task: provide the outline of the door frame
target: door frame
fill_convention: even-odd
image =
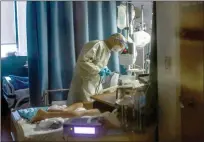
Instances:
[[[160,110],[159,113],[159,141],[172,142],[172,141],[177,142],[181,142],[181,117],[179,96],[180,94],[180,49],[179,36],[178,38],[179,28],[179,2],[174,1],[168,2],[161,1],[156,3],[157,27],[157,50],[158,72],[158,98]]]

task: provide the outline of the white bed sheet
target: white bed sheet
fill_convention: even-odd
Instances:
[[[20,141],[54,141],[65,141],[64,137],[63,136],[63,129],[62,127],[58,129],[42,130],[43,129],[39,130],[39,128],[37,131],[36,126],[38,124],[32,124],[28,122],[19,115],[18,111],[14,111],[16,112],[12,112],[14,117],[13,120],[12,120],[15,126],[16,131],[17,135],[17,140]],[[86,110],[85,108],[79,108],[76,110],[74,111],[79,111]]]
[[[13,122],[15,126],[17,134],[17,141],[39,141],[37,142],[44,141],[50,141],[54,142],[59,141],[88,141],[86,142],[95,141],[117,141],[121,138],[122,141],[128,141],[130,140],[129,136],[119,129],[118,128],[119,132],[117,131],[113,131],[112,134],[108,135],[107,136],[94,139],[95,138],[83,138],[85,137],[80,138],[80,137],[78,138],[63,136],[63,129],[62,127],[58,129],[52,130],[46,130],[35,131],[36,125],[37,124],[31,124],[21,118],[17,111],[15,111],[13,115],[16,118],[13,118]],[[104,116],[107,115],[109,116],[109,113],[104,113]],[[86,117],[91,117],[89,116],[83,116]],[[112,121],[114,121],[115,122],[114,118]],[[114,136],[117,134],[117,137]],[[110,119],[112,118],[111,116]]]
[[[17,140],[20,141],[52,141],[64,141],[63,134],[63,129],[62,127],[58,129],[52,130],[36,130],[36,125],[38,124],[31,124],[29,123],[25,120],[21,118],[18,119],[20,120],[15,121],[14,124],[16,129],[17,135]]]

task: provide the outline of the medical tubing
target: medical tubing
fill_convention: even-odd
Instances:
[[[95,94],[98,94],[99,89],[100,85],[102,82],[102,77],[100,75],[100,79],[98,85],[95,90]]]

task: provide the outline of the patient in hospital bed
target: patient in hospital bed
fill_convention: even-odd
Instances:
[[[48,107],[48,111],[45,111],[41,109],[38,110],[36,114],[32,119],[31,121],[32,123],[43,120],[49,118],[61,117],[62,118],[71,118],[76,117],[89,116],[93,116],[101,114],[99,110],[97,109],[93,109],[87,110],[83,107],[83,103],[76,103],[70,106],[66,107],[63,107],[65,108],[58,106],[58,108],[56,107],[52,107],[52,105],[49,109]]]
[[[113,114],[109,112],[102,113],[97,109],[92,109],[88,110],[84,108],[83,103],[76,103],[72,105],[67,107],[65,106],[53,106],[49,107],[47,111],[40,109],[38,110],[36,114],[31,120],[32,123],[40,121],[51,118],[58,118],[56,117],[67,118],[79,117],[86,116],[99,116],[99,115],[104,117],[105,118],[103,123],[107,126],[105,127],[118,128],[120,127],[120,124],[116,116],[116,115]]]
[[[74,117],[99,116],[97,115],[104,117],[101,122],[104,126],[105,128],[110,129],[120,128],[120,123],[115,113],[108,112],[102,113],[97,109],[88,109],[90,110],[85,109],[86,105],[82,103],[76,103],[72,105],[67,107],[68,106],[58,106],[54,105],[49,107],[39,107],[23,109],[21,110],[17,110],[18,113],[14,113],[19,115],[21,119],[14,119],[13,123],[14,123],[15,131],[17,135],[17,139],[20,141],[64,141],[63,136],[63,128],[62,126],[64,122],[70,118]]]

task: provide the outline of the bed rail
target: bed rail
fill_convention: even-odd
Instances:
[[[45,90],[43,94],[43,98],[44,104],[45,106],[49,106],[50,105],[49,103],[50,99],[49,101],[50,97],[50,93],[54,93],[63,92],[67,92],[70,90],[68,89],[55,89],[51,90]]]

